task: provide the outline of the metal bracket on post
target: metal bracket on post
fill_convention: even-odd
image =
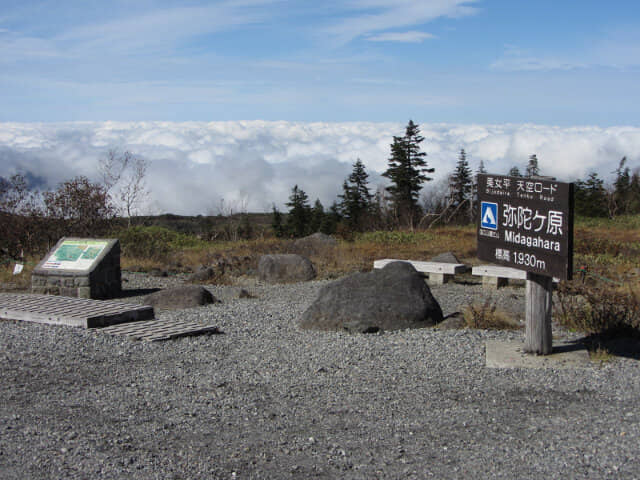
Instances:
[[[525,318],[526,322],[525,333],[525,351],[529,353],[534,353],[540,355],[548,355],[552,353],[552,334],[551,323],[553,280],[550,276],[527,272],[526,287],[526,313]]]

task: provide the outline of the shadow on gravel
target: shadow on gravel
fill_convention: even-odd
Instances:
[[[585,339],[581,339],[570,342],[566,344],[556,345],[553,346],[552,353],[567,353],[577,351],[584,350],[587,345]]]
[[[148,288],[146,289],[123,289],[118,296],[113,298],[122,298],[133,297],[144,296],[162,290],[159,288]]]
[[[627,358],[636,360],[640,360],[640,339],[630,336],[591,335],[573,342],[567,345],[558,347],[558,351],[572,351],[571,348],[577,350],[586,346],[589,351],[595,351],[599,349],[603,349],[609,354],[614,356]],[[553,351],[556,352],[556,346]]]

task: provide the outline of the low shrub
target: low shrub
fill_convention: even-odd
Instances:
[[[131,258],[154,260],[164,260],[172,253],[183,249],[192,248],[199,246],[203,243],[197,237],[180,233],[161,227],[154,226],[148,227],[137,226],[119,231],[116,235],[120,240],[121,247],[123,256]]]
[[[474,329],[514,330],[522,328],[520,324],[514,320],[508,313],[498,309],[496,303],[491,298],[487,298],[483,303],[471,303],[464,309],[463,314],[466,327]]]
[[[559,323],[569,329],[591,335],[610,335],[631,334],[636,335],[640,333],[640,294],[629,285],[622,287],[607,285],[580,284],[573,282],[561,282],[558,287],[557,294],[559,311],[558,318]]]
[[[395,231],[381,231],[365,232],[357,235],[357,239],[361,242],[369,242],[387,245],[394,245],[415,244],[429,242],[433,241],[435,237],[434,233],[429,231],[414,232],[397,230]]]

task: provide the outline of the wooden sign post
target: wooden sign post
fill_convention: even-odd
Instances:
[[[513,177],[497,175],[481,174],[478,178],[478,204],[480,208],[478,224],[478,258],[495,263],[526,271],[526,309],[525,352],[546,355],[552,353],[551,313],[552,307],[553,276],[565,280],[571,279],[573,258],[573,184],[558,182],[553,179],[534,177]]]
[[[549,355],[552,351],[552,332],[551,325],[552,303],[552,291],[553,285],[551,277],[528,272],[526,282],[525,329],[525,352],[543,355]]]

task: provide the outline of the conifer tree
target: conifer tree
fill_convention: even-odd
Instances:
[[[509,170],[508,175],[509,176],[516,177],[520,177],[522,176],[520,171],[518,167],[516,166],[514,166]]]
[[[538,160],[536,154],[531,154],[533,155],[530,155],[526,169],[526,177],[535,177],[540,175],[539,165],[538,164]]]
[[[272,229],[275,235],[278,239],[284,235],[284,228],[282,222],[282,215],[274,204],[272,208],[273,215],[272,218]]]
[[[640,214],[640,169],[636,169],[631,177],[630,184],[629,192],[630,196],[629,211],[626,213],[633,214]]]
[[[488,173],[481,158],[476,173],[473,177],[472,185],[471,202],[472,203],[470,211],[470,220],[474,221],[477,214],[477,205],[478,183],[478,175]]]
[[[301,237],[308,234],[310,221],[311,211],[308,202],[308,197],[306,193],[296,185],[295,185],[292,190],[289,200],[286,204],[289,210],[286,222],[286,230],[288,234],[294,237]]]
[[[316,199],[314,206],[311,210],[310,219],[309,231],[312,233],[319,232],[321,229],[325,214],[324,208],[320,200]]]
[[[597,172],[591,172],[585,181],[576,181],[574,185],[574,208],[576,214],[592,217],[602,217],[607,216],[608,212],[607,207],[607,193],[604,187],[603,180],[599,178]]]
[[[426,153],[420,151],[420,143],[425,139],[420,134],[419,126],[410,120],[406,128],[405,135],[401,137],[394,136],[391,146],[391,155],[388,161],[389,167],[382,175],[390,179],[391,183],[386,189],[390,195],[391,202],[398,219],[412,227],[420,211],[418,203],[418,196],[424,182],[433,180],[424,174],[434,172],[435,168],[428,168],[425,159]]]
[[[468,163],[465,150],[461,148],[459,155],[459,157],[454,174],[451,176],[450,187],[450,199],[454,207],[456,207],[470,198],[472,189],[472,185],[471,170]]]
[[[338,196],[341,200],[340,206],[340,210],[343,216],[347,221],[352,229],[361,229],[366,218],[370,212],[373,197],[368,188],[368,175],[364,165],[359,158],[353,165],[353,170],[348,179],[343,182],[343,194]]]
[[[616,178],[614,182],[612,196],[612,215],[623,214],[628,212],[630,199],[631,176],[629,167],[625,166],[627,159],[625,155],[620,161],[617,169],[615,170]]]
[[[472,201],[473,187],[473,180],[471,170],[468,163],[465,150],[461,149],[454,173],[449,176],[449,190],[448,201],[449,207],[452,211],[447,221],[460,220],[466,216],[471,222],[473,215],[473,205]]]
[[[320,229],[321,232],[327,234],[332,234],[336,232],[337,226],[340,221],[341,217],[338,204],[335,200],[330,207],[328,212],[324,215],[322,223]]]

